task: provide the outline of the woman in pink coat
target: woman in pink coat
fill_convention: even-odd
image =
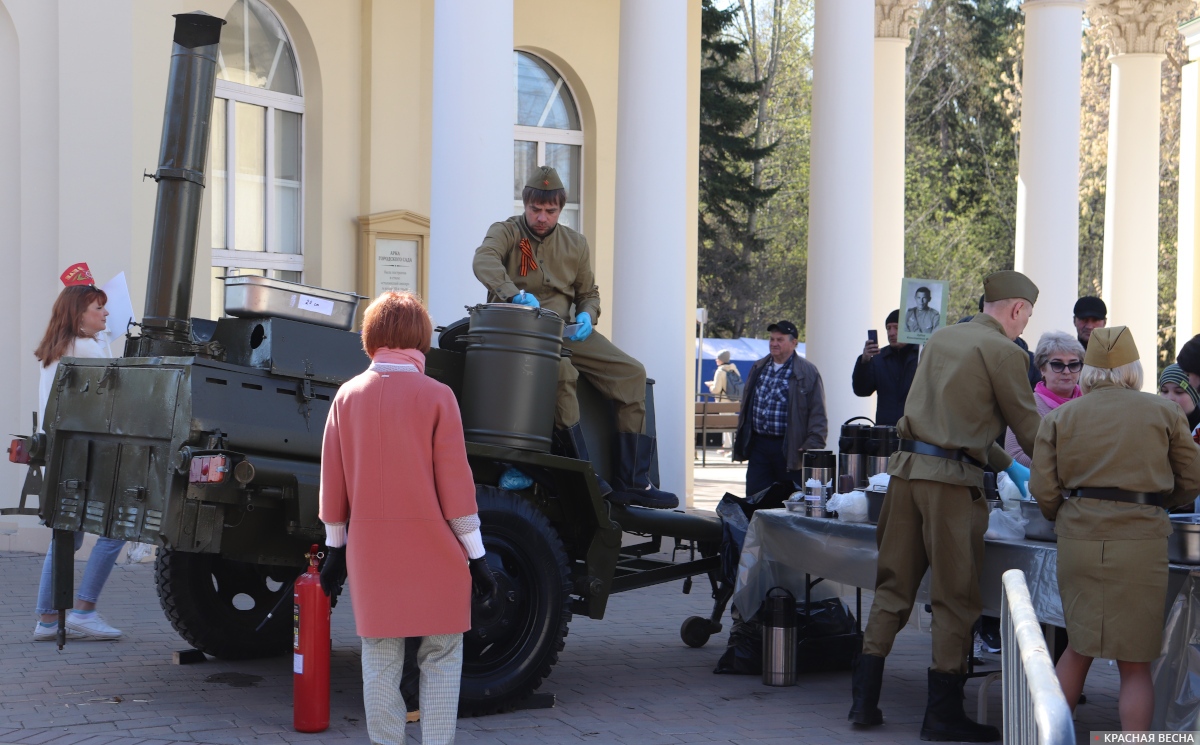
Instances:
[[[462,633],[470,628],[472,578],[487,602],[495,602],[496,583],[486,564],[471,470],[466,455],[460,412],[451,389],[423,374],[433,324],[418,297],[408,293],[387,292],[365,310],[362,344],[373,362],[365,372],[342,385],[333,402],[324,431],[319,516],[325,522],[329,555],[322,570],[322,584],[334,603],[348,574],[355,586],[352,600],[357,632],[361,638],[364,697],[369,738],[380,745],[403,745],[406,710],[400,692],[405,637],[422,637],[419,650],[422,741],[430,745],[454,742],[462,661]]]

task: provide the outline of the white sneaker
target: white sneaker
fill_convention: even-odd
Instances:
[[[100,615],[94,612],[85,616],[71,610],[67,615],[66,622],[67,628],[78,633],[84,638],[103,639],[117,639],[122,636],[122,632],[106,623]]]
[[[48,627],[42,625],[40,621],[35,623],[34,641],[54,641],[56,637],[58,626],[57,621]],[[82,638],[82,635],[68,627],[67,634],[67,639],[77,639]]]

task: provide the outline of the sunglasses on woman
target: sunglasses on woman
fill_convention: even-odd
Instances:
[[[1050,369],[1057,373],[1061,373],[1066,370],[1072,373],[1080,372],[1084,362],[1078,360],[1067,363],[1057,360],[1052,360],[1048,362]]]

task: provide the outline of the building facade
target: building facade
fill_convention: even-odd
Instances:
[[[0,298],[6,310],[0,417],[12,433],[29,431],[39,374],[32,352],[43,334],[64,267],[86,260],[100,284],[124,271],[137,315],[144,301],[156,189],[142,174],[156,170],[175,13],[200,10],[225,19],[192,307],[193,317],[217,318],[223,310],[220,276],[253,273],[372,296],[382,289],[405,286],[424,295],[438,324],[452,323],[486,295],[470,270],[470,257],[489,224],[519,212],[524,175],[541,163],[557,166],[570,190],[563,222],[583,232],[591,242],[604,311],[596,327],[643,362],[655,381],[664,488],[690,492],[694,324],[700,0],[643,4],[608,0],[465,2],[454,0],[116,0],[96,4],[61,0],[0,0],[0,253]],[[13,506],[24,473],[15,465],[0,474],[0,506]],[[36,521],[10,518],[0,525],[0,544],[17,529]],[[638,284],[649,271],[654,285]]]

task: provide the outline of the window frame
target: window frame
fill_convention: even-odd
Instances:
[[[536,142],[536,166],[546,165],[546,144],[576,145],[580,147],[579,182],[579,195],[568,195],[574,200],[568,204],[577,205],[578,223],[579,232],[584,232],[585,209],[583,196],[586,191],[586,160],[584,156],[585,138],[583,127],[583,117],[578,104],[578,98],[570,83],[553,62],[531,51],[515,48],[513,54],[524,54],[536,58],[544,63],[558,75],[559,80],[555,88],[565,87],[570,96],[570,101],[581,128],[574,130],[513,124],[513,148],[517,141]],[[519,196],[514,199],[514,206],[518,215],[524,212],[524,204]],[[518,96],[518,90],[514,82],[513,97]],[[546,111],[550,110],[548,100]]]

